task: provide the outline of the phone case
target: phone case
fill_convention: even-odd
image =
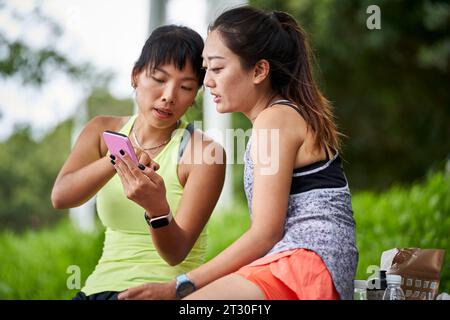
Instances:
[[[129,139],[126,135],[117,132],[109,131],[104,131],[103,134],[103,138],[111,154],[117,157],[119,156],[122,158],[124,157],[120,153],[120,149],[127,153],[135,164],[138,165],[139,163],[133,147]]]

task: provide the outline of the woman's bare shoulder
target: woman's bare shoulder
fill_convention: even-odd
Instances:
[[[276,104],[272,106],[267,108],[260,112],[260,113],[255,120],[253,127],[256,128],[262,128],[273,129],[278,128],[280,129],[290,127],[294,127],[298,129],[300,127],[306,127],[306,122],[302,116],[292,107],[280,104]]]
[[[102,132],[106,130],[117,131],[119,131],[126,123],[129,120],[130,116],[107,116],[101,115],[95,117],[90,120],[86,126],[87,127],[98,132]]]
[[[296,145],[298,142],[303,143],[308,131],[308,127],[306,122],[302,116],[297,111],[290,107],[283,105],[274,105],[265,109],[258,115],[253,124],[253,134],[258,133],[262,130],[261,134],[266,130],[277,130],[279,134],[283,136],[283,140],[292,140]]]
[[[102,133],[107,130],[114,131],[119,131],[126,123],[130,117],[128,116],[123,117],[115,116],[105,116],[101,115],[93,118],[87,123],[83,131],[79,137],[80,141],[88,141],[97,147],[101,155],[106,154],[107,148],[102,138]]]

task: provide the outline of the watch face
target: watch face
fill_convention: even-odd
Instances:
[[[170,223],[169,222],[168,218],[160,218],[162,219],[157,219],[150,221],[151,226],[154,228],[158,228],[166,226]]]
[[[185,282],[184,282],[179,285],[176,290],[179,298],[182,298],[186,296],[195,291],[195,287],[193,283],[189,281]]]

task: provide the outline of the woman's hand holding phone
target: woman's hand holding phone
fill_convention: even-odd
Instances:
[[[126,153],[121,159],[119,158],[114,166],[122,182],[127,198],[135,202],[145,209],[150,215],[154,216],[166,214],[169,212],[170,208],[166,198],[166,191],[163,178],[157,174],[154,170],[141,164],[136,166],[130,157]]]
[[[133,201],[145,208],[149,213],[158,214],[166,214],[170,209],[166,199],[166,191],[163,179],[155,171],[159,169],[159,165],[151,159],[151,158],[145,151],[138,149],[135,150],[128,137],[123,134],[111,131],[104,131],[103,136],[104,140],[112,156],[112,162],[122,182],[126,196]]]

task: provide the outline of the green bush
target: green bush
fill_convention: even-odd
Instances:
[[[38,231],[27,231],[20,235],[9,231],[3,231],[0,235],[0,299],[70,299],[77,293],[77,289],[69,290],[66,284],[72,274],[68,266],[79,266],[81,278],[81,287],[93,270],[101,254],[104,236],[101,226],[96,233],[88,234],[76,230],[67,218],[53,227]],[[249,226],[249,219],[246,209],[241,208],[232,212],[214,213],[208,225],[208,231],[210,238],[208,243],[207,260],[209,260],[235,240]]]
[[[208,224],[208,247],[206,255],[206,259],[207,261],[214,257],[235,241],[238,238],[250,227],[250,219],[247,206],[240,206],[240,205],[235,208],[222,212],[213,213],[213,214]]]
[[[70,150],[70,145],[66,142],[70,141],[70,133],[72,129],[72,120],[62,123],[53,131],[38,142],[33,139],[30,127],[25,127],[17,131],[6,141],[0,143],[1,152],[0,157],[0,230],[12,229],[16,231],[22,231],[29,227],[37,229],[57,223],[62,216],[60,212],[54,209],[49,201],[53,183]]]
[[[394,187],[384,194],[376,194],[367,192],[354,195],[353,204],[357,226],[357,243],[360,255],[356,279],[367,279],[370,274],[365,273],[369,265],[379,265],[381,253],[385,250],[397,247],[441,248],[447,250],[442,268],[440,292],[450,292],[450,277],[449,268],[450,258],[448,233],[450,226],[450,177],[443,173],[436,173],[429,176],[425,182],[415,184],[410,187]],[[66,283],[70,275],[66,269],[71,265],[78,265],[81,271],[81,286],[92,271],[101,253],[103,233],[99,231],[93,234],[84,234],[75,230],[68,220],[64,220],[53,228],[39,231],[28,231],[21,235],[6,231],[0,234],[0,299],[70,299],[78,290],[68,290]],[[208,225],[209,241],[206,259],[211,259],[235,240],[248,228],[250,222],[246,206],[238,206],[234,209],[224,212],[215,212]]]
[[[357,275],[357,279],[366,279],[371,275],[366,272],[369,265],[380,265],[380,258],[383,251],[393,248],[412,247],[446,249],[444,260],[441,271],[441,283],[438,291],[450,292],[450,240],[449,236],[450,224],[450,175],[442,172],[429,175],[424,183],[417,183],[409,187],[393,187],[389,191],[379,195],[367,192],[357,194],[352,201],[357,227],[357,243],[360,255]]]
[[[78,290],[69,290],[66,283],[72,273],[67,273],[69,266],[74,265],[80,267],[81,285],[83,285],[87,277],[92,271],[101,253],[103,238],[103,232],[96,232],[92,234],[85,234],[77,231],[66,217],[54,227],[38,231],[28,231],[20,235],[4,230],[0,235],[0,299],[69,299],[75,295]]]

